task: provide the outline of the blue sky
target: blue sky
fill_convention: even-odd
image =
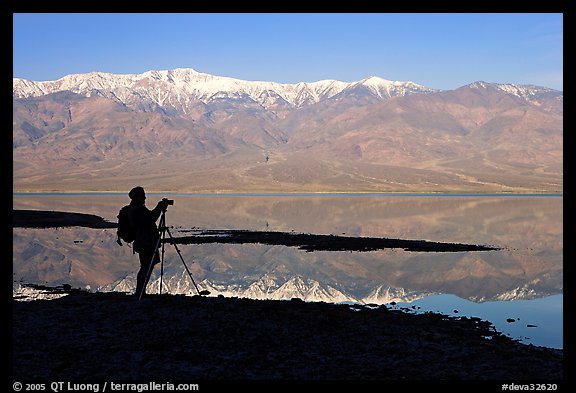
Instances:
[[[179,68],[191,68],[204,73],[247,80],[272,81],[282,83],[312,82],[325,79],[334,79],[349,82],[372,76],[401,81],[411,81],[436,89],[453,89],[475,81],[540,85],[563,91],[563,15],[559,13],[425,13],[421,14],[301,13],[209,14],[131,13],[61,13],[15,13],[13,17],[13,76],[38,81],[55,80],[69,74],[99,71],[125,74]]]

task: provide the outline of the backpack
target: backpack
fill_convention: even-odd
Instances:
[[[128,212],[130,205],[126,205],[121,208],[117,216],[118,220],[118,226],[117,233],[118,237],[117,242],[121,247],[122,245],[121,239],[122,240],[127,243],[132,243],[135,239],[135,230],[131,223]]]

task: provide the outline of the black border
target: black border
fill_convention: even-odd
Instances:
[[[461,1],[427,0],[401,0],[373,2],[362,4],[358,2],[332,3],[328,6],[318,2],[308,2],[304,4],[293,2],[233,2],[226,4],[219,2],[179,0],[167,0],[151,2],[134,0],[116,1],[103,0],[94,2],[70,1],[0,1],[2,12],[2,39],[6,41],[3,47],[13,51],[12,35],[13,13],[67,13],[72,12],[87,13],[140,13],[144,12],[163,13],[199,12],[230,13],[277,12],[304,13],[309,12],[338,13],[384,12],[391,13],[437,13],[441,12],[460,13],[528,13],[533,12],[564,13],[564,47],[569,48],[568,55],[564,57],[564,86],[563,90],[565,106],[571,107],[571,98],[575,87],[573,74],[576,70],[572,63],[574,56],[571,52],[575,48],[574,15],[575,0],[547,0],[533,1],[511,0],[465,0]],[[524,383],[519,381],[181,381],[199,384],[201,391],[219,391],[223,389],[240,389],[247,388],[253,391],[269,391],[276,388],[301,389],[323,389],[328,388],[352,390],[383,389],[387,391],[398,388],[406,389],[423,388],[428,391],[436,389],[461,392],[463,388],[469,387],[488,392],[502,392],[501,383]],[[557,383],[559,392],[573,381],[571,367],[574,363],[573,354],[574,339],[570,335],[573,329],[564,317],[564,355],[565,361],[564,380]],[[566,135],[569,139],[573,130],[571,126],[574,116],[573,111],[569,110],[564,114]],[[572,277],[571,264],[573,258],[567,257],[564,272],[565,282],[570,282]],[[7,283],[6,288],[10,321],[12,314],[11,310],[12,294],[7,292],[12,285]],[[569,299],[569,306],[574,292],[569,285],[564,287],[564,297]],[[12,168],[11,153],[5,155],[6,167]],[[569,225],[564,225],[565,244],[570,230]],[[4,238],[8,239],[12,232],[11,227],[7,227]],[[7,391],[13,391],[13,381],[11,377]],[[12,272],[10,268],[5,277],[12,277]],[[571,147],[569,140],[563,146]],[[8,267],[8,261],[4,259],[4,265]],[[7,96],[9,90],[7,85],[5,90]],[[573,216],[565,213],[565,218]],[[570,194],[564,190],[565,196]],[[6,123],[9,118],[5,116]],[[565,223],[571,224],[565,219]]]

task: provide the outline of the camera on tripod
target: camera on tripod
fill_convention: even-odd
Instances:
[[[166,233],[170,238],[169,243],[173,245],[177,252],[199,296],[209,295],[211,291],[205,290],[200,291],[179,249],[176,244],[168,226],[166,226],[166,217],[165,219],[166,208],[162,209],[162,213],[158,227],[161,234],[158,238],[154,250],[158,250],[162,241],[160,281],[159,294],[162,294],[162,289],[164,266],[164,243],[166,243]],[[145,289],[151,276],[153,267],[155,266],[154,260],[159,253],[155,253],[150,261],[145,283],[140,292],[138,299],[141,299],[145,291]],[[174,201],[167,198],[162,198],[162,201],[167,205],[173,205]]]

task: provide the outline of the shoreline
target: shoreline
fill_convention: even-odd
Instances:
[[[319,250],[326,251],[372,251],[382,249],[400,248],[407,251],[430,252],[494,251],[502,248],[491,245],[452,243],[417,240],[365,237],[358,237],[265,231],[234,230],[230,229],[209,229],[197,230],[192,229],[180,231],[194,233],[193,235],[173,238],[174,244],[226,243],[239,244],[253,243],[294,247],[310,252]],[[97,215],[81,213],[54,211],[26,210],[13,209],[12,221],[14,228],[54,228],[74,226],[92,228],[107,229],[117,228],[117,223],[108,221]]]
[[[497,332],[490,322],[471,317],[451,317],[437,313],[412,314],[378,305],[361,306],[292,300],[256,300],[243,298],[172,295],[148,295],[139,302],[134,296],[122,293],[91,293],[68,287],[42,287],[44,291],[66,295],[53,300],[13,301],[13,375],[15,379],[101,380],[148,380],[241,381],[346,381],[502,381],[519,383],[523,381],[554,382],[563,380],[563,350],[520,343]]]
[[[563,197],[563,192],[544,192],[516,193],[512,192],[492,193],[488,192],[484,193],[472,192],[368,192],[340,192],[336,191],[332,192],[284,192],[280,193],[276,192],[195,192],[161,191],[154,190],[146,191],[147,195],[192,196],[216,196],[261,197],[303,196],[409,196],[428,196],[491,197],[513,196],[544,197]],[[13,197],[26,196],[96,196],[100,195],[113,196],[127,196],[127,191],[13,191]]]

